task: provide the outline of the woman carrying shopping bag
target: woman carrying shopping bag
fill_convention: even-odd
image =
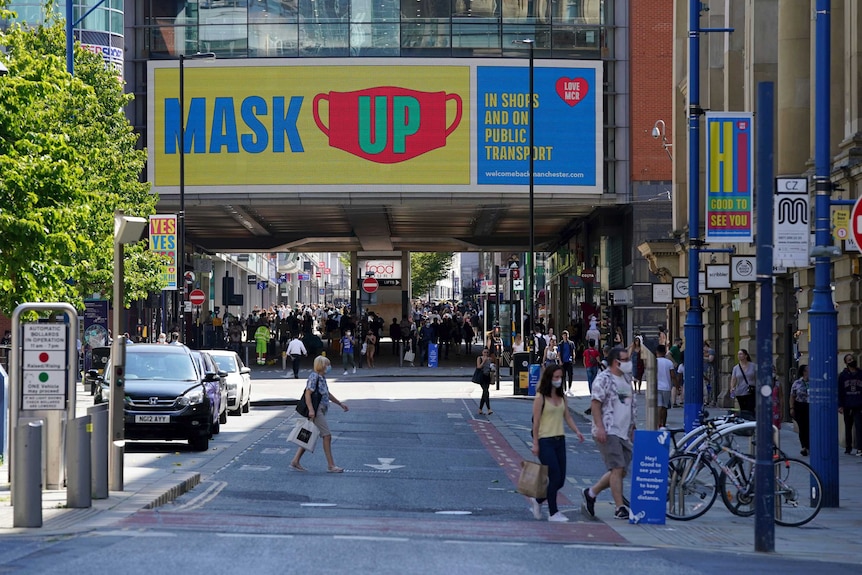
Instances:
[[[548,466],[548,478],[547,497],[543,499],[530,498],[531,510],[535,519],[542,519],[541,505],[544,501],[548,502],[549,515],[548,520],[552,522],[565,522],[569,519],[559,511],[556,500],[558,491],[564,486],[566,475],[566,451],[563,421],[575,432],[580,442],[584,443],[584,437],[576,425],[568,408],[563,389],[563,368],[559,365],[550,365],[544,369],[537,390],[533,405],[532,441],[532,453],[538,456],[541,463]]]
[[[342,473],[343,469],[335,465],[331,449],[332,439],[331,432],[326,419],[329,404],[333,403],[340,406],[345,412],[349,410],[348,406],[330,393],[327,384],[326,375],[331,369],[330,360],[324,356],[319,356],[314,359],[313,372],[309,375],[305,391],[300,401],[305,401],[308,408],[308,417],[318,429],[323,445],[329,473]],[[301,465],[300,460],[306,450],[300,446],[289,466],[294,470],[305,472],[306,468]],[[315,411],[312,401],[312,393],[316,389],[322,396],[317,410]]]

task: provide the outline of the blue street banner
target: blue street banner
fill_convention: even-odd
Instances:
[[[632,466],[630,523],[665,524],[666,511],[669,450],[669,433],[664,431],[635,430]]]
[[[535,396],[536,392],[539,382],[541,374],[541,365],[537,364],[530,364],[528,374],[528,385],[527,396]]]
[[[741,112],[706,112],[706,229],[705,240],[711,243],[753,242],[753,163],[754,159],[753,114]]]
[[[429,343],[428,354],[428,368],[437,368],[439,356],[438,351],[438,345],[434,343]]]

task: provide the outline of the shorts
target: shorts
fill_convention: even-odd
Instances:
[[[671,408],[671,390],[658,390],[657,403],[657,407]]]
[[[611,470],[620,468],[627,469],[631,463],[632,457],[632,445],[630,441],[608,433],[606,443],[597,443],[598,448],[607,469]]]
[[[315,414],[315,418],[312,420],[316,427],[318,428],[320,436],[323,437],[330,436],[331,432],[326,419],[325,413],[322,411],[317,411]]]

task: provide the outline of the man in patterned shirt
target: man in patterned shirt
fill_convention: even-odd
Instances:
[[[628,349],[616,347],[611,349],[607,358],[608,368],[597,375],[593,383],[591,397],[592,433],[608,471],[592,487],[583,489],[584,509],[591,517],[595,516],[595,502],[599,493],[609,487],[616,506],[614,517],[618,519],[629,519],[629,510],[624,503],[622,489],[623,481],[632,458],[632,442],[636,419],[636,403],[631,384],[632,364]]]

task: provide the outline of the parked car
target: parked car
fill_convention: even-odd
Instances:
[[[220,369],[227,373],[227,409],[230,414],[239,416],[249,411],[250,404],[251,386],[250,368],[244,365],[239,355],[231,350],[207,350]]]
[[[226,372],[220,370],[213,358],[206,352],[191,349],[191,353],[195,360],[195,364],[201,381],[207,389],[207,394],[213,409],[211,430],[212,434],[220,434],[220,425],[227,422],[227,401]]]
[[[213,407],[205,386],[198,374],[195,358],[186,346],[151,344],[137,344],[126,348],[126,358],[124,392],[124,409],[125,435],[128,439],[188,440],[193,450],[207,451],[211,434]],[[112,366],[110,360],[101,379],[97,395],[100,402],[109,401],[112,382]],[[218,381],[218,372],[205,376],[211,381]]]

